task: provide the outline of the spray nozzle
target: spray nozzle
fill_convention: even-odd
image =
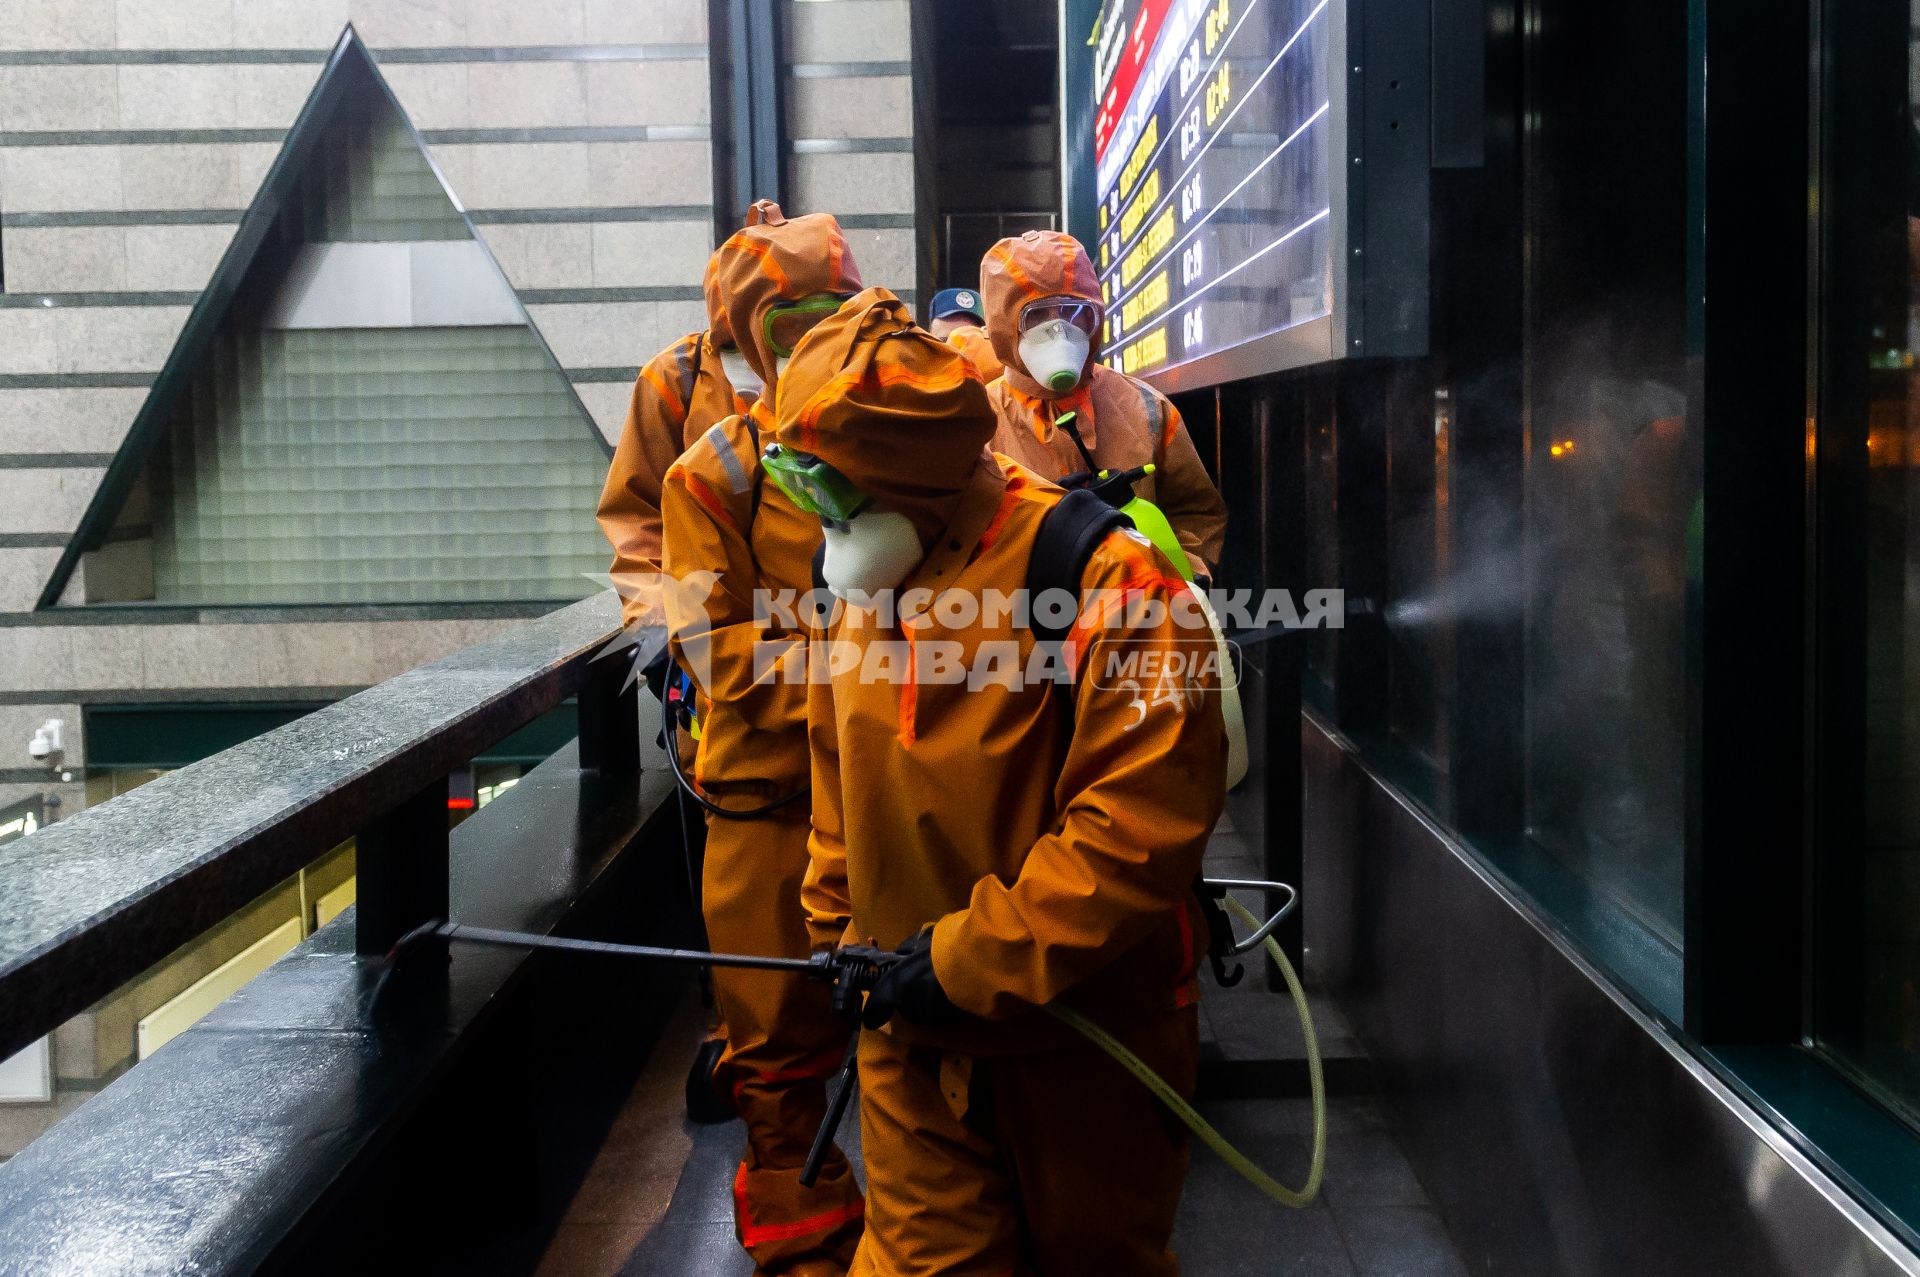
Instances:
[[[1134,485],[1154,472],[1155,467],[1149,463],[1144,465],[1121,471],[1101,470],[1089,486],[1114,508],[1119,509],[1126,507],[1136,496]]]

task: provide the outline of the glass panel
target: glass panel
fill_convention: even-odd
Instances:
[[[1628,18],[1610,6],[1555,3],[1529,43],[1527,356],[1525,371],[1529,424],[1527,539],[1524,569],[1508,579],[1526,582],[1527,828],[1532,840],[1612,902],[1678,946],[1681,926],[1685,758],[1684,591],[1690,531],[1697,516],[1686,419],[1686,5],[1636,5]]]
[[[1322,378],[1307,380],[1300,388],[1299,409],[1303,418],[1304,449],[1302,489],[1306,538],[1303,569],[1307,589],[1338,589],[1344,586],[1340,565],[1341,546],[1338,517],[1338,445],[1334,404],[1330,385]],[[1306,695],[1324,710],[1332,704],[1337,687],[1338,630],[1316,628],[1305,635]]]
[[[426,602],[580,598],[595,588],[585,575],[604,569],[605,549],[591,516],[604,478],[606,459],[588,438],[570,393],[527,327],[377,330],[270,330],[228,341],[221,353],[256,366],[229,381],[225,358],[217,358],[175,420],[153,466],[155,586],[160,600],[192,604]]]
[[[347,95],[326,125],[290,206],[303,210],[306,222],[304,237],[308,242],[465,240],[470,232],[422,151],[407,133],[404,121],[381,98],[365,93]]]
[[[1451,496],[1449,462],[1452,407],[1444,389],[1435,396],[1423,379],[1407,378],[1395,386],[1387,404],[1389,567],[1386,620],[1389,639],[1389,725],[1392,736],[1438,779],[1448,771],[1454,622],[1465,583],[1452,577],[1449,568]]]
[[[325,242],[469,241],[473,235],[401,117],[375,85],[349,86],[314,138],[275,230],[276,249],[256,257],[187,382],[145,473],[152,512],[122,511],[119,540],[134,542],[152,576],[125,584],[123,596],[194,605],[543,601],[583,597],[606,564],[606,548],[592,517],[608,464],[575,395],[529,325],[358,329],[266,328],[261,321],[301,246]]]
[[[1920,471],[1920,286],[1920,64],[1903,13],[1890,8],[1868,29],[1868,8],[1849,10],[1844,38],[1870,50],[1851,55],[1832,124],[1828,184],[1834,190],[1823,293],[1828,313],[1818,471],[1822,551],[1819,588],[1820,722],[1820,931],[1817,937],[1816,1035],[1829,1057],[1883,1102],[1920,1121]],[[1920,25],[1920,1],[1910,15]]]

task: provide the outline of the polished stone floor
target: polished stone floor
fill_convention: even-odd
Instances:
[[[1260,1195],[1204,1150],[1196,1154],[1173,1244],[1189,1277],[1243,1277],[1248,1274],[1300,1274],[1312,1277],[1463,1277],[1466,1273],[1422,1190],[1371,1106],[1362,1100],[1340,1100],[1333,1106],[1327,1179],[1320,1200],[1304,1211],[1286,1211]],[[739,1154],[737,1126],[699,1129],[666,1208],[656,1221],[630,1231],[631,1249],[619,1256],[606,1245],[620,1229],[597,1225],[589,1234],[565,1225],[556,1236],[543,1271],[555,1273],[615,1273],[631,1277],[748,1277],[754,1269],[734,1241],[729,1188]],[[1252,1100],[1210,1103],[1204,1110],[1220,1131],[1284,1179],[1299,1182],[1307,1163],[1311,1114],[1305,1101]]]

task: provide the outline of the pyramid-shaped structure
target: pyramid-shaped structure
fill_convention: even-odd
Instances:
[[[563,600],[585,595],[609,556],[592,517],[609,458],[606,444],[359,40],[349,27],[335,51],[48,585],[40,606],[141,602],[201,606]]]

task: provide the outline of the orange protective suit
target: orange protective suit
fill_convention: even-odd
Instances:
[[[816,633],[810,654],[814,832],[804,898],[816,947],[859,936],[893,947],[932,922],[934,973],[953,1004],[979,1018],[937,1030],[896,1019],[861,1040],[863,1148],[868,1176],[868,1225],[853,1272],[889,1276],[932,1273],[1171,1274],[1178,1270],[1167,1246],[1185,1166],[1185,1135],[1122,1069],[1038,1008],[1059,998],[1137,1045],[1176,1086],[1190,1087],[1196,1070],[1195,979],[1207,932],[1190,890],[1222,804],[1225,736],[1215,694],[1147,678],[1140,662],[1212,642],[1204,629],[1179,629],[1173,602],[1184,586],[1137,533],[1116,532],[1095,550],[1084,579],[1088,609],[1060,654],[1071,681],[1025,681],[1037,648],[1032,630],[1001,610],[945,617],[928,600],[948,589],[979,598],[1024,587],[1035,533],[1062,491],[981,451],[995,424],[978,372],[952,348],[913,327],[908,311],[883,290],[870,290],[815,330],[796,351],[776,403],[779,442],[820,456],[881,507],[908,515],[931,550],[898,594],[900,623],[851,608]],[[987,651],[1018,654],[1008,683],[956,681],[943,668],[983,669]],[[1116,601],[1159,603],[1159,619],[1114,611]]]
[[[598,507],[597,518],[615,553],[610,571],[623,604],[623,622],[631,626],[650,616],[658,624],[658,592],[648,585],[662,567],[662,517],[660,508],[663,479],[673,462],[717,421],[746,411],[754,396],[738,394],[730,383],[719,356],[719,347],[732,345],[731,328],[720,297],[716,255],[707,268],[705,287],[710,329],[685,336],[649,360],[635,380],[627,415]]]
[[[851,295],[861,284],[838,224],[823,215],[785,220],[768,204],[756,207],[759,220],[731,237],[715,256],[727,320],[769,390],[750,410],[713,425],[667,473],[662,501],[666,533],[665,572],[678,583],[667,595],[670,643],[697,684],[701,733],[694,765],[695,781],[711,800],[734,810],[760,807],[809,783],[804,686],[766,678],[754,663],[804,645],[804,633],[781,627],[777,610],[756,607],[756,591],[808,590],[821,528],[761,475],[758,430],[771,434],[770,396],[777,393],[777,364],[761,322],[775,304],[824,292]],[[826,988],[796,975],[716,969],[712,976],[728,1039],[717,1075],[746,1123],[748,1149],[735,1181],[736,1232],[764,1274],[844,1273],[862,1228],[863,1201],[848,1161],[835,1150],[815,1188],[803,1189],[797,1179],[826,1107],[825,1083],[839,1063],[849,1029],[830,1009]],[[756,821],[710,818],[703,886],[706,931],[716,950],[788,957],[806,957],[810,945],[798,894],[807,865],[808,809],[804,798]]]
[[[947,341],[962,353],[980,373],[983,382],[990,383],[1002,375],[1003,365],[993,346],[990,336],[984,327],[964,326],[957,328],[947,336]]]
[[[1099,468],[1121,470],[1153,462],[1157,472],[1136,486],[1135,493],[1162,509],[1197,571],[1207,575],[1220,560],[1228,511],[1200,460],[1179,413],[1165,397],[1144,382],[1098,363],[1101,343],[1095,333],[1088,372],[1074,390],[1059,396],[1030,377],[1019,357],[1019,319],[1028,304],[1054,297],[1102,303],[1098,280],[1085,248],[1062,232],[1032,231],[998,242],[983,258],[981,291],[991,342],[1005,370],[1001,381],[989,391],[999,423],[991,448],[1054,480],[1089,468],[1072,438],[1052,424],[1067,411],[1076,413],[1075,425]]]

